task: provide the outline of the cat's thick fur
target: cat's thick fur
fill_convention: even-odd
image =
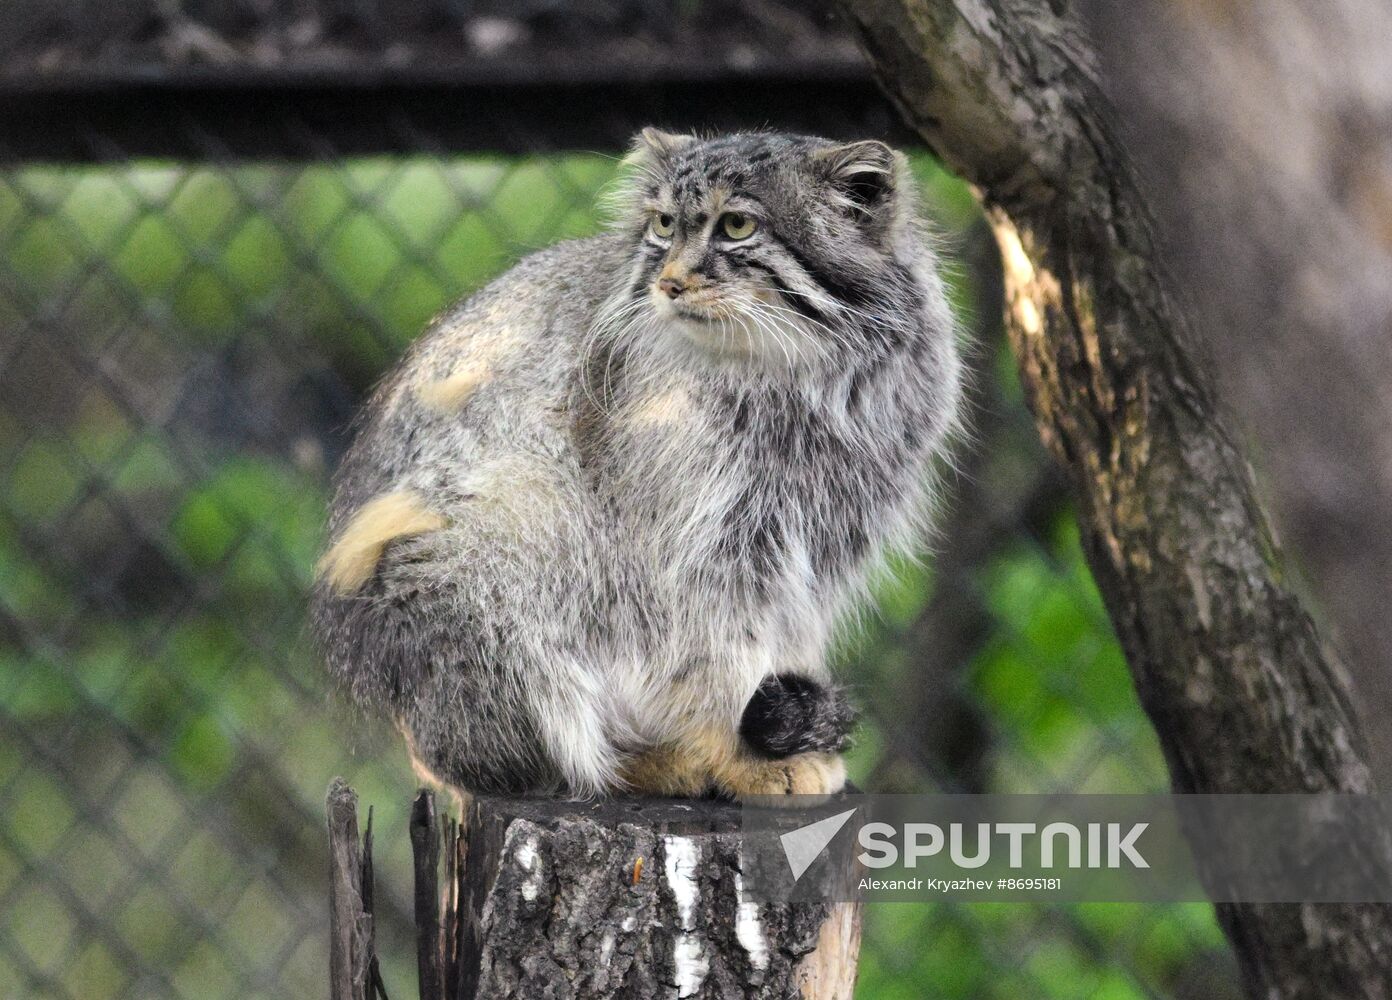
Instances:
[[[932,496],[932,468],[955,424],[961,385],[958,349],[935,257],[919,228],[905,159],[877,142],[845,144],[778,134],[746,134],[703,140],[648,131],[637,142],[617,224],[603,236],[558,245],[531,256],[436,322],[374,395],[338,477],[313,618],[331,670],[361,700],[393,713],[425,766],[463,789],[605,793],[625,788],[692,795],[712,786],[729,794],[836,791],[843,781],[835,731],[800,739],[793,719],[849,721],[826,685],[825,653],[834,627],[888,547],[913,543]]]

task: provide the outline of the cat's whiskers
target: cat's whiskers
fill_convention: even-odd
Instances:
[[[794,338],[784,327],[783,323],[767,309],[767,304],[751,296],[743,304],[747,317],[783,352],[790,371],[796,368],[795,354],[800,354],[804,343],[812,347],[825,357],[824,349],[809,338]]]
[[[792,356],[783,340],[775,330],[753,309],[748,309],[741,315],[741,320],[745,327],[747,336],[753,339],[754,332],[749,329],[751,324],[757,329],[757,333],[760,337],[768,340],[782,352],[790,369],[794,367]]]
[[[769,302],[761,302],[760,307],[768,311],[771,317],[781,318],[786,316],[790,325],[801,325],[821,332],[837,347],[850,347],[850,341],[848,335],[824,322],[813,319],[794,309]],[[816,338],[807,338],[820,349],[824,358],[830,357],[831,353],[824,344],[817,342]]]
[[[818,306],[825,306],[825,299],[831,301],[835,310],[871,323],[885,323],[885,317],[881,315],[873,315],[839,300],[823,296],[817,296],[804,292],[800,292],[790,288],[779,288],[779,294],[785,297],[790,296],[800,298]]]
[[[614,308],[606,306],[600,317],[590,328],[581,352],[582,371],[588,370],[596,346],[603,338],[614,344],[622,342],[646,319],[644,308],[647,304],[643,298],[635,297]],[[612,350],[605,360],[600,382],[601,398],[595,398],[589,378],[581,379],[586,397],[603,416],[610,417],[613,355]]]

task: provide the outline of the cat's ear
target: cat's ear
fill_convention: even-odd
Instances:
[[[644,128],[635,138],[632,145],[632,152],[637,155],[665,159],[697,141],[694,135],[669,133],[650,126]]]
[[[905,158],[886,144],[876,140],[865,140],[820,149],[812,154],[813,163],[825,181],[840,194],[846,206],[858,219],[868,222],[880,217],[884,208],[892,202],[897,191],[904,182],[907,165]]]
[[[645,127],[633,138],[628,151],[621,161],[620,181],[603,197],[603,208],[616,224],[627,226],[632,223],[635,213],[643,212],[642,203],[653,195],[666,176],[668,163],[678,151],[696,142],[696,136],[670,133],[651,127]]]

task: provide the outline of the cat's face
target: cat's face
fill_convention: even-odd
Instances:
[[[887,293],[902,279],[904,266],[895,258],[912,214],[903,157],[877,141],[837,144],[822,139],[774,134],[740,134],[704,141],[647,130],[635,141],[636,186],[628,193],[623,224],[633,243],[633,268],[620,311],[660,335],[673,333],[678,341],[717,356],[795,366],[827,359],[854,345],[855,330],[893,304]]]

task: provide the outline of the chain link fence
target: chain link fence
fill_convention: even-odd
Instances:
[[[321,804],[330,776],[342,773],[377,810],[380,942],[388,985],[413,983],[406,809],[414,784],[401,747],[331,694],[304,634],[305,595],[321,538],[326,485],[359,400],[431,315],[531,250],[596,229],[595,201],[614,176],[619,148],[559,154],[535,121],[510,145],[537,152],[459,154],[410,116],[394,119],[391,155],[345,155],[333,134],[296,122],[299,156],[243,160],[193,117],[180,121],[180,159],[147,159],[89,120],[83,141],[102,151],[101,164],[38,162],[10,147],[0,168],[0,996],[66,999],[307,996],[326,990],[325,858]],[[852,759],[853,778],[870,790],[1153,791],[1165,788],[1164,766],[1079,551],[1064,497],[1039,451],[992,324],[998,277],[972,195],[922,153],[914,161],[929,210],[960,259],[953,286],[978,340],[977,433],[953,485],[958,494],[929,568],[905,563],[882,585],[880,605],[847,639],[838,657],[868,716]],[[871,909],[858,997],[1236,998],[1235,971],[1208,907],[941,905]]]

